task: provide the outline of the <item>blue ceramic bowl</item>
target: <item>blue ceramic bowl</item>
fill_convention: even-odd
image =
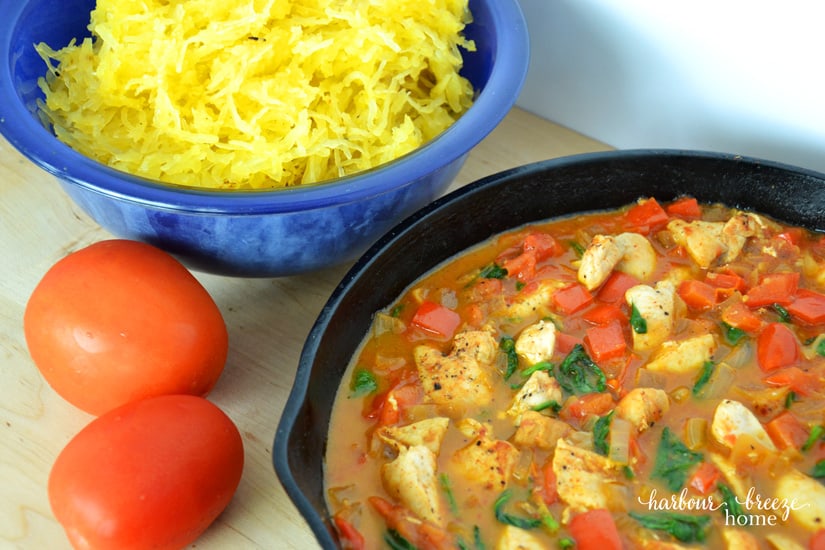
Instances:
[[[399,220],[432,201],[447,188],[463,164],[469,151],[496,127],[516,101],[527,72],[529,47],[526,25],[517,0],[469,0],[474,19],[464,33],[477,44],[477,52],[466,53],[463,73],[479,92],[475,103],[461,118],[437,138],[405,156],[375,169],[317,186],[266,191],[206,191],[163,184],[111,169],[78,153],[58,141],[38,117],[36,102],[42,95],[35,82],[47,69],[32,45],[43,41],[55,49],[88,35],[87,25],[95,0],[19,0],[7,6],[0,25],[0,133],[25,156],[55,177],[73,200],[99,224],[116,236],[148,242],[172,253],[193,269],[226,275],[264,277],[291,275],[352,261]]]

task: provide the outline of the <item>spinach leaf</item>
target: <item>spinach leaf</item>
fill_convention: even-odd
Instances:
[[[520,373],[523,378],[528,378],[535,372],[542,370],[550,372],[552,375],[553,366],[550,362],[542,361],[524,369]]]
[[[726,341],[732,345],[736,345],[740,340],[746,336],[746,332],[741,329],[732,326],[724,322],[721,323],[726,340]]]
[[[811,430],[808,437],[805,442],[801,448],[802,451],[806,451],[810,450],[817,441],[821,438],[825,439],[825,426],[821,425],[815,425]]]
[[[485,546],[481,537],[480,529],[476,524],[473,528],[473,546],[471,547],[466,544],[463,539],[459,538],[457,544],[460,550],[470,550],[471,548],[474,550],[485,550]]]
[[[735,518],[742,516],[748,516],[731,489],[727,486],[723,484],[719,484],[718,489],[722,496],[722,501],[729,515]]]
[[[772,309],[776,312],[779,317],[780,321],[784,323],[791,323],[791,317],[788,311],[781,305],[777,303],[772,304]]]
[[[518,356],[515,350],[515,342],[513,338],[508,336],[505,336],[500,339],[499,345],[501,350],[506,355],[506,369],[504,375],[505,381],[511,377],[518,367]]]
[[[351,392],[349,397],[354,398],[361,397],[368,394],[373,393],[377,390],[378,386],[375,376],[368,370],[361,368],[354,372],[350,385]]]
[[[564,390],[569,393],[578,395],[582,394],[606,391],[606,377],[599,367],[589,357],[581,344],[576,344],[558,368],[557,380]]]
[[[655,479],[661,479],[670,490],[676,492],[683,486],[688,476],[688,471],[696,464],[703,460],[703,454],[689,450],[666,426],[663,431],[658,447],[653,470],[651,477]]]
[[[508,488],[497,498],[494,504],[494,511],[496,519],[501,523],[528,530],[541,526],[541,520],[533,518],[527,518],[511,514],[505,511],[505,506],[513,494]]]
[[[458,506],[453,493],[452,486],[451,482],[447,474],[442,473],[439,478],[441,487],[445,494],[447,498],[451,511],[456,515],[459,513]]]
[[[601,417],[594,423],[593,430],[593,444],[596,451],[605,456],[607,456],[609,451],[609,444],[608,439],[612,417],[614,411],[611,412]]]
[[[636,520],[645,528],[665,532],[682,542],[704,542],[706,535],[706,531],[712,519],[708,516],[700,516],[670,512],[653,512],[645,514],[630,511],[629,516]]]
[[[406,539],[397,531],[393,529],[389,529],[384,536],[384,540],[391,550],[417,550],[415,546]]]
[[[631,313],[630,317],[629,322],[632,328],[635,332],[639,334],[643,334],[647,333],[647,324],[645,319],[644,319],[635,305],[636,304],[631,304]]]
[[[816,353],[821,356],[825,357],[825,338],[821,339],[816,348]]]
[[[816,478],[825,478],[825,459],[823,459],[818,461],[815,465],[811,475]]]
[[[694,396],[698,396],[709,381],[715,369],[715,364],[711,361],[706,361],[703,366],[702,370],[693,387],[692,392]]]
[[[568,244],[570,245],[570,246],[574,251],[577,256],[577,257],[581,258],[583,255],[585,251],[585,247],[576,241],[571,240]]]
[[[479,274],[479,277],[483,278],[492,279],[502,279],[506,277],[508,273],[506,269],[494,263],[490,265],[483,268]]]

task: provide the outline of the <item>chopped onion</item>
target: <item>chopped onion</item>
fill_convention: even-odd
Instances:
[[[734,382],[736,377],[735,369],[725,362],[721,362],[716,367],[708,382],[702,390],[701,393],[702,398],[709,399],[723,397]]]
[[[735,369],[743,367],[753,360],[753,345],[748,341],[746,340],[733,347],[729,354],[724,357],[724,362]]]
[[[707,438],[707,430],[708,424],[707,419],[699,417],[692,417],[687,420],[685,426],[685,444],[689,449],[694,451],[705,446]]]
[[[630,454],[630,441],[631,433],[633,428],[630,422],[622,418],[614,416],[611,421],[609,439],[609,446],[608,457],[615,462],[622,464],[629,464]]]
[[[404,322],[397,318],[387,314],[379,312],[375,316],[373,323],[373,336],[379,336],[386,333],[392,333],[399,334],[406,330],[406,326]]]

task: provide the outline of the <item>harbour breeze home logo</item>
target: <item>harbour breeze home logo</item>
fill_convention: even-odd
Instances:
[[[741,527],[758,526],[775,526],[786,522],[792,511],[809,507],[810,503],[801,503],[796,499],[765,497],[759,494],[755,488],[751,487],[744,498],[731,494],[723,500],[718,499],[711,495],[704,497],[697,497],[689,495],[686,488],[677,494],[672,494],[668,497],[659,497],[656,489],[652,489],[647,498],[637,497],[638,503],[647,506],[649,511],[710,512],[720,512],[724,514],[726,526],[737,526]]]

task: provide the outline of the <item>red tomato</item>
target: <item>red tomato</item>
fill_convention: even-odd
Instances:
[[[216,406],[204,398],[187,395],[167,395],[129,403],[95,419],[75,436],[62,451],[53,466],[48,480],[48,494],[53,513],[75,547],[102,549],[148,548],[163,549],[181,548],[195,541],[226,507],[234,495],[242,474],[244,454],[241,436],[231,419]]]
[[[32,358],[46,380],[65,400],[92,414],[99,415],[127,402],[163,394],[207,395],[217,381],[224,367],[228,350],[227,329],[219,309],[205,289],[183,265],[170,255],[148,244],[125,240],[110,240],[97,243],[62,258],[46,273],[31,295],[24,316],[25,336]]]
[[[757,359],[760,367],[764,372],[769,372],[779,368],[790,366],[799,359],[799,349],[797,339],[791,330],[785,325],[781,323],[769,323],[757,338]]]
[[[569,528],[572,536],[576,542],[576,548],[580,550],[621,550],[623,546],[614,520],[609,511],[602,509],[594,509],[574,516],[570,523]]]

